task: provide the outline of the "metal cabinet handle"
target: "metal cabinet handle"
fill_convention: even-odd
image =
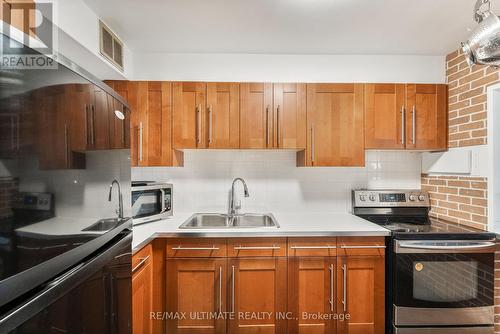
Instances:
[[[86,143],[88,145],[90,145],[90,139],[89,124],[90,120],[89,109],[89,105],[85,104],[85,125]]]
[[[414,104],[412,111],[412,144],[415,145],[416,143],[416,107]]]
[[[143,159],[143,124],[141,121],[139,124],[139,161],[142,161]]]
[[[175,250],[201,250],[219,250],[219,247],[214,246],[210,247],[188,247],[176,246],[178,247],[173,247],[170,249]]]
[[[343,249],[384,249],[387,247],[384,245],[341,245],[340,248]]]
[[[269,115],[269,110],[270,106],[268,105],[266,108],[266,147],[269,147]]]
[[[201,142],[201,104],[199,104],[196,108],[197,117],[196,124],[197,136],[196,140],[198,144],[199,143]]]
[[[141,261],[134,267],[133,266],[132,273],[132,274],[138,270],[140,268],[149,260],[150,256],[149,255],[143,258],[140,258]]]
[[[209,144],[212,144],[213,132],[213,113],[212,106],[211,104],[208,108],[209,118]]]
[[[64,133],[65,147],[64,145],[65,153],[65,161],[66,167],[69,167],[69,153],[68,136],[68,127],[66,123],[64,126]]]
[[[344,263],[344,265],[342,265],[343,277],[343,297],[342,301],[343,307],[343,311],[346,312],[347,310],[347,304],[346,306],[347,298],[347,267]]]
[[[272,246],[243,246],[239,245],[241,246],[235,246],[234,249],[237,250],[276,250],[282,248],[279,246],[274,245]]]
[[[334,268],[333,264],[330,264],[329,268],[330,272],[330,301],[329,299],[330,307],[330,311],[333,312],[334,310]]]
[[[406,111],[404,106],[402,106],[401,109],[401,144],[403,144],[404,145],[406,140],[405,136],[406,132],[405,125],[405,117]]]
[[[315,131],[314,124],[312,124],[311,129],[311,163],[314,164],[315,160]]]
[[[277,121],[276,125],[277,133],[277,146],[279,149],[280,145],[280,105],[278,105],[277,108]]]
[[[232,303],[231,312],[234,313],[235,311],[235,267],[233,264],[232,269]]]
[[[125,120],[123,120],[122,123],[122,130],[121,143],[123,146],[124,148],[126,139],[125,136]],[[122,108],[124,116],[126,117],[126,112],[125,108]]]
[[[336,249],[336,246],[331,246],[327,245],[325,246],[292,246],[289,248],[294,249]]]
[[[223,312],[222,311],[222,268],[220,265],[219,270],[219,313]]]

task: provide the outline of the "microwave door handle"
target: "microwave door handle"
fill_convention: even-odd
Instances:
[[[164,213],[166,211],[165,204],[165,195],[166,195],[164,190],[163,189],[159,189],[161,193],[161,213]]]

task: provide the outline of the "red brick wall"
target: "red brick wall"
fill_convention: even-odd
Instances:
[[[430,195],[431,207],[430,215],[434,217],[484,230],[487,230],[487,182],[486,178],[477,177],[447,176],[434,176],[422,175],[422,190],[428,191]]]
[[[449,147],[458,147],[479,145],[487,143],[486,104],[486,89],[489,85],[499,82],[499,71],[491,67],[479,66],[474,66],[470,69],[464,57],[459,51],[455,51],[446,57],[446,69],[447,81],[449,85]]]

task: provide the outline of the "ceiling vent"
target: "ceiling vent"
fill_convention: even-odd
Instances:
[[[123,72],[124,68],[123,63],[123,44],[113,32],[101,21],[99,21],[100,33],[100,53],[106,58],[115,66],[117,67]]]

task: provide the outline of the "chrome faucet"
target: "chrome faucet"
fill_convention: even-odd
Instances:
[[[233,216],[238,214],[238,210],[241,209],[241,201],[239,205],[235,205],[234,191],[235,193],[235,183],[240,180],[243,185],[244,189],[244,195],[245,197],[249,197],[248,187],[247,186],[245,181],[241,178],[235,178],[232,183],[231,191],[230,195],[229,212],[229,216]]]
[[[119,204],[119,209],[115,212],[117,213],[119,218],[123,218],[123,199],[120,184],[115,178],[110,185],[108,199],[109,202],[111,202],[112,198],[112,191],[114,184],[116,184],[118,188]]]

